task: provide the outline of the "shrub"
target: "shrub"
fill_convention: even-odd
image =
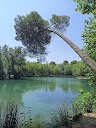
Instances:
[[[87,112],[88,113],[95,111],[96,107],[96,96],[90,93],[91,92],[85,92],[87,93],[82,92],[80,96],[78,96],[74,102],[72,104],[72,109],[74,114],[83,113]]]
[[[62,127],[67,128],[71,128],[71,123],[72,123],[70,119],[71,119],[69,113],[68,109],[63,105],[63,106],[58,109],[57,112],[54,112],[51,119],[51,122],[48,128],[58,128]]]

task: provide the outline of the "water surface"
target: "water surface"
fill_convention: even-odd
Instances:
[[[53,111],[57,109],[61,104],[62,106],[62,102],[67,106],[69,107],[73,100],[80,94],[80,90],[89,91],[90,89],[90,87],[88,85],[88,81],[86,80],[82,80],[74,78],[70,78],[52,77],[30,77],[32,78],[27,78],[20,80],[8,80],[0,81],[0,104],[6,105],[8,102],[13,101],[17,103],[18,101],[20,111],[24,111],[24,112],[28,113],[29,109],[31,110],[31,116],[33,116],[40,115],[46,119],[50,117]]]

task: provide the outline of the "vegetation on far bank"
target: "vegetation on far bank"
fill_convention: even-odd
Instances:
[[[61,64],[57,64],[54,62],[53,61],[48,64],[49,63],[44,64],[39,62],[32,62],[26,61],[26,53],[22,47],[17,47],[13,48],[9,47],[6,45],[2,46],[4,47],[0,47],[0,78],[3,79],[5,78],[10,79],[10,78],[19,79],[20,77],[33,76],[66,76],[83,77],[88,77],[88,74],[90,70],[86,64],[82,61],[78,61],[74,60],[71,62],[70,63],[66,60],[62,63]]]

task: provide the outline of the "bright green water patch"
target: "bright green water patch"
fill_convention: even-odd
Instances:
[[[59,107],[62,103],[62,102],[67,106],[69,107],[72,102],[75,98],[75,97],[79,95],[80,90],[89,91],[90,89],[89,85],[88,87],[88,82],[87,80],[83,80],[72,78],[67,78],[49,77],[33,77],[31,78],[26,78],[22,80],[8,80],[0,81],[0,104],[6,106],[7,103],[11,101],[18,102],[19,104],[19,110],[22,112],[26,113],[27,116],[30,116],[29,115],[33,117],[33,116],[40,115],[45,119],[51,118],[50,117],[53,111]],[[29,113],[29,109],[31,110]]]

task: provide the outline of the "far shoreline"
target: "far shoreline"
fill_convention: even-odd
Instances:
[[[89,80],[90,79],[84,76],[79,76],[65,75],[48,75],[50,76],[42,75],[43,76],[38,75],[34,75],[32,76],[22,76],[19,78],[14,79],[13,77],[8,78],[6,77],[2,79],[0,79],[1,80],[25,80],[23,79],[34,77],[32,78],[37,77],[52,77],[65,78],[73,78],[85,80]]]

